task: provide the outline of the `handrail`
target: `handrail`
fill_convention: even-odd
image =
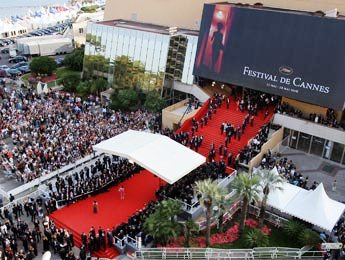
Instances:
[[[222,187],[226,187],[229,183],[231,183],[236,176],[237,174],[237,170],[234,170],[233,172],[226,177],[224,178],[219,182],[218,181],[218,186]],[[180,202],[182,204],[186,207],[186,211],[189,207],[189,209],[193,209],[199,202],[198,200],[192,204],[192,205],[185,202],[179,199],[175,199],[170,197],[165,196],[165,198]],[[231,198],[231,194],[233,193],[229,193]],[[192,198],[195,199],[195,198],[196,197]]]
[[[17,203],[23,204],[23,202],[25,202],[30,198],[35,198],[39,196],[42,192],[41,190],[36,190],[24,196],[17,199],[16,199],[0,208],[1,211],[5,210],[3,209],[5,208],[9,210],[12,209],[13,205],[19,204]]]
[[[121,239],[119,237],[115,236],[113,236],[114,238],[114,244],[118,245],[122,247],[126,246],[125,245],[124,241],[125,242],[126,241],[126,237],[125,237]]]
[[[133,237],[131,237],[127,235],[125,238],[126,238],[127,243],[131,243],[133,246],[137,248],[137,240],[132,238]]]
[[[263,259],[282,259],[282,257],[287,257],[297,259],[314,258],[322,256],[326,251],[308,251],[309,254],[306,256],[300,255],[301,249],[297,248],[271,247],[265,248],[241,249],[227,249],[205,248],[143,248],[139,250],[134,253],[134,259],[148,259],[152,260],[157,259],[222,259],[240,259],[244,260]]]
[[[192,100],[188,99],[188,105],[186,109],[183,114],[178,123],[178,125],[179,127],[185,115],[191,111],[192,110],[192,106],[191,101]]]
[[[11,193],[14,197],[15,196],[40,184],[43,182],[55,177],[57,175],[59,175],[72,170],[93,159],[97,157],[103,153],[97,152],[94,153],[86,156],[71,164],[69,164],[55,171],[50,173],[43,176],[41,176],[31,181],[13,189],[8,192],[7,193],[7,197],[8,199]]]
[[[225,178],[221,180],[218,184],[218,186],[222,187],[226,187],[227,185],[233,181],[233,180],[237,175],[237,170],[235,170]]]

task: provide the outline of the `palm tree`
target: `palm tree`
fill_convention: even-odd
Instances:
[[[264,223],[264,217],[269,193],[272,191],[277,190],[283,190],[282,186],[281,186],[284,180],[283,179],[280,175],[271,170],[262,170],[258,173],[261,177],[261,182],[260,186],[262,187],[263,193],[264,195],[262,199],[259,217],[259,226],[262,227]]]
[[[184,227],[185,245],[186,247],[190,247],[190,240],[194,233],[198,232],[199,231],[198,226],[193,219],[189,219],[184,223]]]
[[[244,229],[244,225],[247,215],[249,203],[253,201],[257,201],[259,196],[259,180],[260,180],[258,175],[251,176],[249,173],[245,172],[238,174],[232,183],[232,188],[234,192],[234,198],[236,199],[240,199],[242,202],[242,211],[240,223],[240,233],[242,233]]]
[[[218,186],[217,182],[210,179],[205,179],[207,180],[197,181],[196,184],[196,189],[198,193],[200,193],[201,196],[199,200],[201,205],[205,208],[206,222],[206,246],[208,247],[210,244],[210,237],[211,219],[213,211],[213,207],[215,206],[219,206],[219,202],[223,201],[226,194],[226,190],[222,187]]]
[[[144,228],[147,232],[153,236],[156,242],[160,242],[162,245],[166,245],[170,240],[172,238],[176,238],[180,234],[181,230],[181,225],[176,221],[175,216],[181,212],[181,205],[179,202],[172,200],[166,200],[158,204],[156,208],[154,213],[147,218],[144,223]]]

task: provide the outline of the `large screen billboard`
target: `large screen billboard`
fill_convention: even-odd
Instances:
[[[302,13],[286,12],[276,10],[241,7],[228,4],[205,4],[202,19],[194,70],[194,75],[226,83],[242,86],[323,106],[338,109],[344,108],[345,94],[345,20],[307,15]]]

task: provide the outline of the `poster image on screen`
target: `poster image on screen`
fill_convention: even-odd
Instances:
[[[345,98],[345,33],[345,20],[331,18],[317,17],[305,14],[234,6],[230,4],[205,4],[204,6],[194,70],[194,75],[225,83],[238,85],[281,96],[288,97],[306,102],[336,109],[343,109]]]

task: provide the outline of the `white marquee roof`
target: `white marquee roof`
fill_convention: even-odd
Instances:
[[[342,215],[345,209],[345,204],[339,202],[329,198],[325,191],[322,182],[316,189],[305,194],[300,193],[292,199],[285,209],[284,211],[289,214],[296,217],[318,226],[326,230],[331,231],[338,221]]]
[[[278,190],[278,189],[275,190],[270,192],[268,197],[267,204],[282,211],[284,211],[286,207],[293,198],[299,193],[308,193],[308,191],[297,186],[291,184],[287,182],[283,182],[281,186],[282,190]]]
[[[206,158],[199,154],[173,140],[166,136],[139,131],[130,130],[102,142],[94,146],[94,150],[127,158],[141,166],[171,184],[177,181],[205,162]]]
[[[325,191],[322,183],[314,190],[307,190],[289,183],[285,181],[281,186],[282,190],[276,189],[271,191],[268,196],[267,205],[312,224],[316,225],[326,230],[331,231],[344,212],[345,208],[345,204],[339,202],[329,198]],[[277,173],[279,172],[275,168],[271,170]],[[263,192],[260,196],[263,197]]]

